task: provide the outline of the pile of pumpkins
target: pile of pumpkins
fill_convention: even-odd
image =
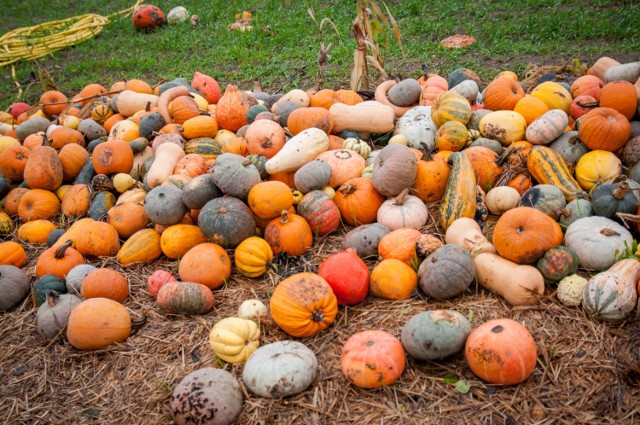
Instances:
[[[85,351],[125,340],[131,333],[132,319],[122,303],[129,297],[129,284],[123,272],[87,265],[86,259],[114,256],[123,268],[166,258],[179,260],[178,278],[161,269],[149,276],[148,291],[168,314],[206,314],[214,308],[214,290],[223,287],[234,271],[254,279],[269,272],[278,253],[297,256],[311,248],[315,240],[349,226],[340,251],[325,259],[316,273],[297,273],[277,283],[267,309],[259,300],[246,300],[235,317],[222,320],[210,332],[212,350],[224,361],[245,362],[244,382],[257,396],[280,397],[303,391],[315,378],[316,356],[299,341],[283,341],[259,348],[260,330],[254,321],[267,313],[292,338],[311,337],[332,325],[340,305],[360,304],[369,295],[392,300],[406,299],[417,288],[433,299],[450,299],[465,293],[474,281],[514,305],[534,305],[545,292],[545,283],[557,284],[557,298],[602,320],[623,321],[636,307],[640,269],[632,234],[621,219],[636,217],[640,200],[640,122],[636,121],[640,88],[640,63],[621,64],[605,56],[571,84],[546,78],[528,92],[514,72],[502,72],[485,87],[475,73],[460,68],[445,78],[435,74],[379,84],[371,101],[352,90],[290,91],[284,94],[242,91],[230,83],[223,92],[213,77],[196,72],[190,84],[181,78],[153,88],[142,80],[89,85],[71,99],[59,91],[45,91],[36,107],[17,103],[0,116],[0,234],[8,240],[0,244],[0,312],[19,306],[30,293],[38,309],[38,332],[50,340],[64,330],[71,345]],[[407,322],[399,339],[383,331],[364,331],[351,337],[343,347],[342,368],[347,380],[366,389],[393,383],[405,368],[405,351],[417,359],[438,359],[464,350],[472,371],[490,383],[519,384],[532,373],[536,359],[535,342],[525,327],[508,319],[485,323],[472,332],[467,319],[453,310],[420,313]],[[179,424],[207,416],[214,401],[237,393],[235,402],[222,403],[233,421],[242,405],[242,394],[234,377],[210,367],[184,379],[172,396],[172,411]],[[35,263],[35,284],[22,269],[27,259],[24,244],[47,244]],[[264,368],[274,351],[302,359]],[[522,359],[517,365],[501,360],[515,339]],[[490,214],[498,216],[490,242],[480,228]],[[420,232],[426,224],[437,221],[445,236]],[[215,395],[217,381],[239,389]],[[297,373],[303,374],[293,387],[277,385]],[[186,402],[185,397],[207,398],[211,405],[197,404]],[[575,273],[579,267],[597,273],[587,280]],[[433,217],[426,204],[438,205],[439,216]],[[371,272],[363,259],[379,259]],[[490,349],[496,356],[480,355]]]

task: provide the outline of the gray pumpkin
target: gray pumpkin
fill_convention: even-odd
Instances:
[[[227,425],[232,423],[241,411],[244,399],[241,387],[234,376],[225,370],[209,367],[196,370],[186,375],[175,388],[170,398],[170,406],[173,418],[176,424],[181,425],[193,424],[208,425]]]
[[[446,244],[435,251],[426,258],[421,264],[418,271],[419,285],[422,291],[428,296],[437,299],[447,299],[452,298],[466,291],[475,278],[475,267],[471,256],[468,251],[459,245],[451,244]]]
[[[519,204],[521,206],[531,207],[543,212],[554,220],[558,220],[561,211],[566,205],[566,200],[561,190],[556,186],[548,184],[539,184],[527,190],[521,197]]]
[[[315,354],[303,344],[295,341],[285,340],[265,345],[257,349],[248,359],[243,370],[243,380],[248,389],[256,395],[267,398],[279,398],[294,395],[303,391],[316,379],[318,371],[318,363]]]
[[[183,187],[182,200],[186,207],[195,210],[200,209],[209,201],[220,196],[220,192],[214,183],[212,174],[203,174],[190,179]]]
[[[294,175],[294,183],[297,189],[304,194],[305,194],[314,190],[319,190],[328,185],[332,174],[332,169],[330,165],[324,161],[319,159],[317,159],[307,163],[297,170]]]
[[[95,121],[91,119],[83,119],[79,124],[77,130],[82,133],[85,137],[85,139],[90,141],[98,139],[107,136],[107,133],[103,126],[99,124]]]
[[[79,264],[71,269],[65,277],[65,284],[67,288],[67,291],[69,294],[80,295],[81,291],[81,286],[83,281],[88,274],[97,269],[96,267],[90,264]]]
[[[16,136],[21,140],[23,140],[30,135],[40,132],[45,132],[49,126],[51,124],[49,120],[43,117],[34,117],[21,123],[16,127]]]
[[[499,155],[503,153],[504,149],[502,144],[496,140],[495,140],[482,137],[477,139],[471,143],[470,147],[479,146],[485,147],[491,149]]]
[[[236,197],[242,199],[246,198],[252,187],[261,182],[260,174],[257,168],[252,164],[250,160],[240,155],[231,153],[226,153],[218,156],[212,170],[213,182],[224,194]]]
[[[359,226],[348,232],[343,239],[342,245],[342,249],[352,248],[355,250],[359,257],[364,258],[378,255],[378,245],[383,236],[389,233],[389,229],[385,226],[379,223],[372,223]]]
[[[59,294],[54,291],[49,291],[45,302],[41,304],[37,311],[36,322],[36,328],[39,335],[44,339],[48,341],[54,339],[67,325],[69,317],[73,308],[82,302],[79,297],[71,294]]]
[[[165,226],[169,226],[180,222],[188,210],[182,200],[182,195],[183,191],[179,187],[172,185],[160,185],[150,190],[145,197],[144,206],[144,211],[152,222]]]
[[[434,310],[420,313],[411,317],[403,327],[400,340],[406,351],[414,358],[420,360],[437,360],[461,352],[464,348],[467,338],[471,331],[471,326],[466,317],[457,311],[449,310]]]
[[[388,100],[393,104],[397,106],[407,107],[417,103],[422,92],[422,88],[420,84],[417,80],[410,78],[401,81],[388,90],[387,95]]]
[[[0,292],[2,295],[0,298],[0,312],[14,308],[24,300],[30,292],[31,288],[29,279],[23,270],[13,265],[0,265]]]
[[[207,202],[200,212],[198,219],[198,225],[209,240],[227,249],[236,247],[241,242],[254,234],[256,226],[255,220],[251,211],[247,205],[239,199],[229,196],[223,196]]]
[[[589,217],[593,215],[593,212],[591,202],[589,200],[581,198],[577,198],[566,205],[560,212],[559,222],[561,225],[568,226],[580,218]]]
[[[557,138],[548,146],[553,150],[559,154],[567,165],[572,164],[577,164],[578,160],[586,153],[589,151],[588,147],[581,142],[578,136],[578,131],[568,131]]]
[[[404,145],[398,144],[394,144],[385,146],[375,158],[372,177],[373,184],[376,190],[384,196],[389,197],[396,196],[402,192],[403,190],[412,186],[415,180],[417,172],[417,161],[415,156],[411,149]]]

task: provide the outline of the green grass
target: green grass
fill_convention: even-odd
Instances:
[[[75,95],[86,84],[97,82],[109,87],[114,81],[141,78],[152,84],[178,77],[190,79],[196,70],[215,77],[221,84],[235,83],[244,89],[251,89],[257,80],[265,90],[272,91],[314,87],[317,69],[316,61],[320,38],[317,28],[305,10],[312,6],[318,19],[331,18],[339,31],[340,37],[328,26],[324,27],[324,42],[332,42],[331,59],[325,66],[323,88],[348,88],[355,42],[350,29],[355,13],[355,1],[342,0],[206,2],[187,0],[181,4],[201,18],[202,25],[192,28],[188,23],[166,27],[151,33],[136,33],[129,18],[117,18],[94,38],[40,59],[40,63],[46,67],[59,89],[68,95]],[[470,67],[486,81],[502,70],[514,70],[521,76],[528,63],[557,65],[573,63],[575,59],[590,65],[600,56],[609,55],[623,62],[640,60],[640,34],[635,17],[640,16],[640,3],[634,1],[576,0],[529,0],[514,2],[503,0],[449,1],[388,0],[388,6],[398,23],[403,42],[402,52],[389,31],[389,43],[381,50],[385,68],[392,77],[419,77],[422,62],[432,71],[445,75],[459,67]],[[65,2],[61,1],[26,0],[19,2],[9,2],[3,6],[3,16],[12,18],[0,20],[0,34],[16,28],[88,13],[107,15],[132,5],[132,0]],[[18,92],[11,77],[10,67],[0,69],[0,110],[17,100]],[[453,50],[442,48],[438,41],[455,33],[473,35],[479,40],[468,48]],[[254,13],[253,32],[228,32],[227,26],[242,9]],[[32,62],[19,62],[16,66],[17,80],[25,80],[36,67]],[[37,83],[29,86],[22,100],[32,104],[36,102],[42,90]],[[179,3],[155,2],[166,12]],[[380,77],[372,71],[371,78],[375,81]]]

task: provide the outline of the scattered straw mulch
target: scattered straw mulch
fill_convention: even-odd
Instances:
[[[581,309],[566,307],[559,303],[551,287],[537,306],[512,307],[499,297],[473,285],[466,294],[446,302],[430,300],[417,290],[410,299],[394,302],[370,297],[360,305],[341,308],[334,325],[312,338],[301,340],[318,355],[320,375],[310,388],[298,396],[277,400],[263,399],[250,394],[244,387],[245,399],[243,410],[236,424],[513,424],[640,423],[640,388],[640,323],[632,318],[625,324],[613,325],[592,321]],[[164,424],[172,421],[168,399],[176,384],[189,372],[204,367],[222,367],[235,375],[241,384],[242,365],[225,364],[216,360],[208,343],[209,330],[218,319],[234,315],[243,299],[258,298],[267,301],[279,278],[273,272],[259,280],[240,278],[236,272],[225,287],[214,292],[216,303],[214,311],[205,316],[188,317],[167,315],[161,312],[146,290],[146,278],[160,267],[177,275],[177,262],[166,260],[135,268],[122,269],[111,259],[92,261],[95,265],[114,267],[125,272],[131,282],[131,296],[125,303],[134,318],[146,317],[147,324],[124,342],[93,352],[81,352],[71,348],[62,335],[50,343],[44,343],[35,333],[36,309],[28,299],[16,310],[0,315],[0,421],[7,424],[74,423]],[[507,317],[523,323],[532,334],[538,347],[538,364],[532,376],[522,385],[506,387],[488,385],[473,375],[461,354],[439,362],[415,361],[409,357],[405,372],[395,384],[379,390],[364,390],[348,384],[340,369],[340,349],[351,334],[368,329],[383,329],[397,336],[408,319],[419,312],[441,308],[452,309],[471,316],[473,328],[490,319]],[[322,260],[339,249],[344,229],[339,234],[319,239],[304,257],[287,259],[281,274],[315,270]],[[262,326],[262,344],[290,338],[268,319]],[[461,394],[444,379],[449,374],[469,381],[472,390]],[[33,276],[35,260],[41,249],[29,249],[28,273]],[[423,231],[436,231],[434,221]],[[488,223],[484,232],[490,232],[492,223]]]

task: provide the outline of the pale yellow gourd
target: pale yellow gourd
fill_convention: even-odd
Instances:
[[[222,320],[215,324],[210,333],[209,338],[210,345],[216,355],[226,362],[233,363],[237,363],[245,361],[260,346],[260,331],[256,323],[252,320],[234,317],[230,317]]]
[[[340,103],[333,104],[329,110],[330,113],[334,119],[334,125],[332,131],[335,133],[345,130],[352,130],[357,132],[380,133],[385,133],[394,129],[394,110],[390,107],[376,101],[365,101],[352,106]]]
[[[312,127],[301,132],[292,138],[270,159],[265,164],[266,171],[270,174],[285,172],[294,172],[308,162],[316,158],[319,154],[328,150],[329,146],[329,139],[326,133],[318,128]]]
[[[130,90],[125,90],[118,94],[115,102],[118,113],[126,117],[131,117],[137,112],[146,109],[148,103],[150,108],[154,108],[158,106],[159,97],[151,94],[138,93]]]
[[[155,150],[153,163],[147,174],[147,183],[149,187],[153,188],[163,183],[165,179],[172,175],[175,167],[179,160],[185,156],[183,149],[177,144],[168,142],[170,143],[163,143]]]

